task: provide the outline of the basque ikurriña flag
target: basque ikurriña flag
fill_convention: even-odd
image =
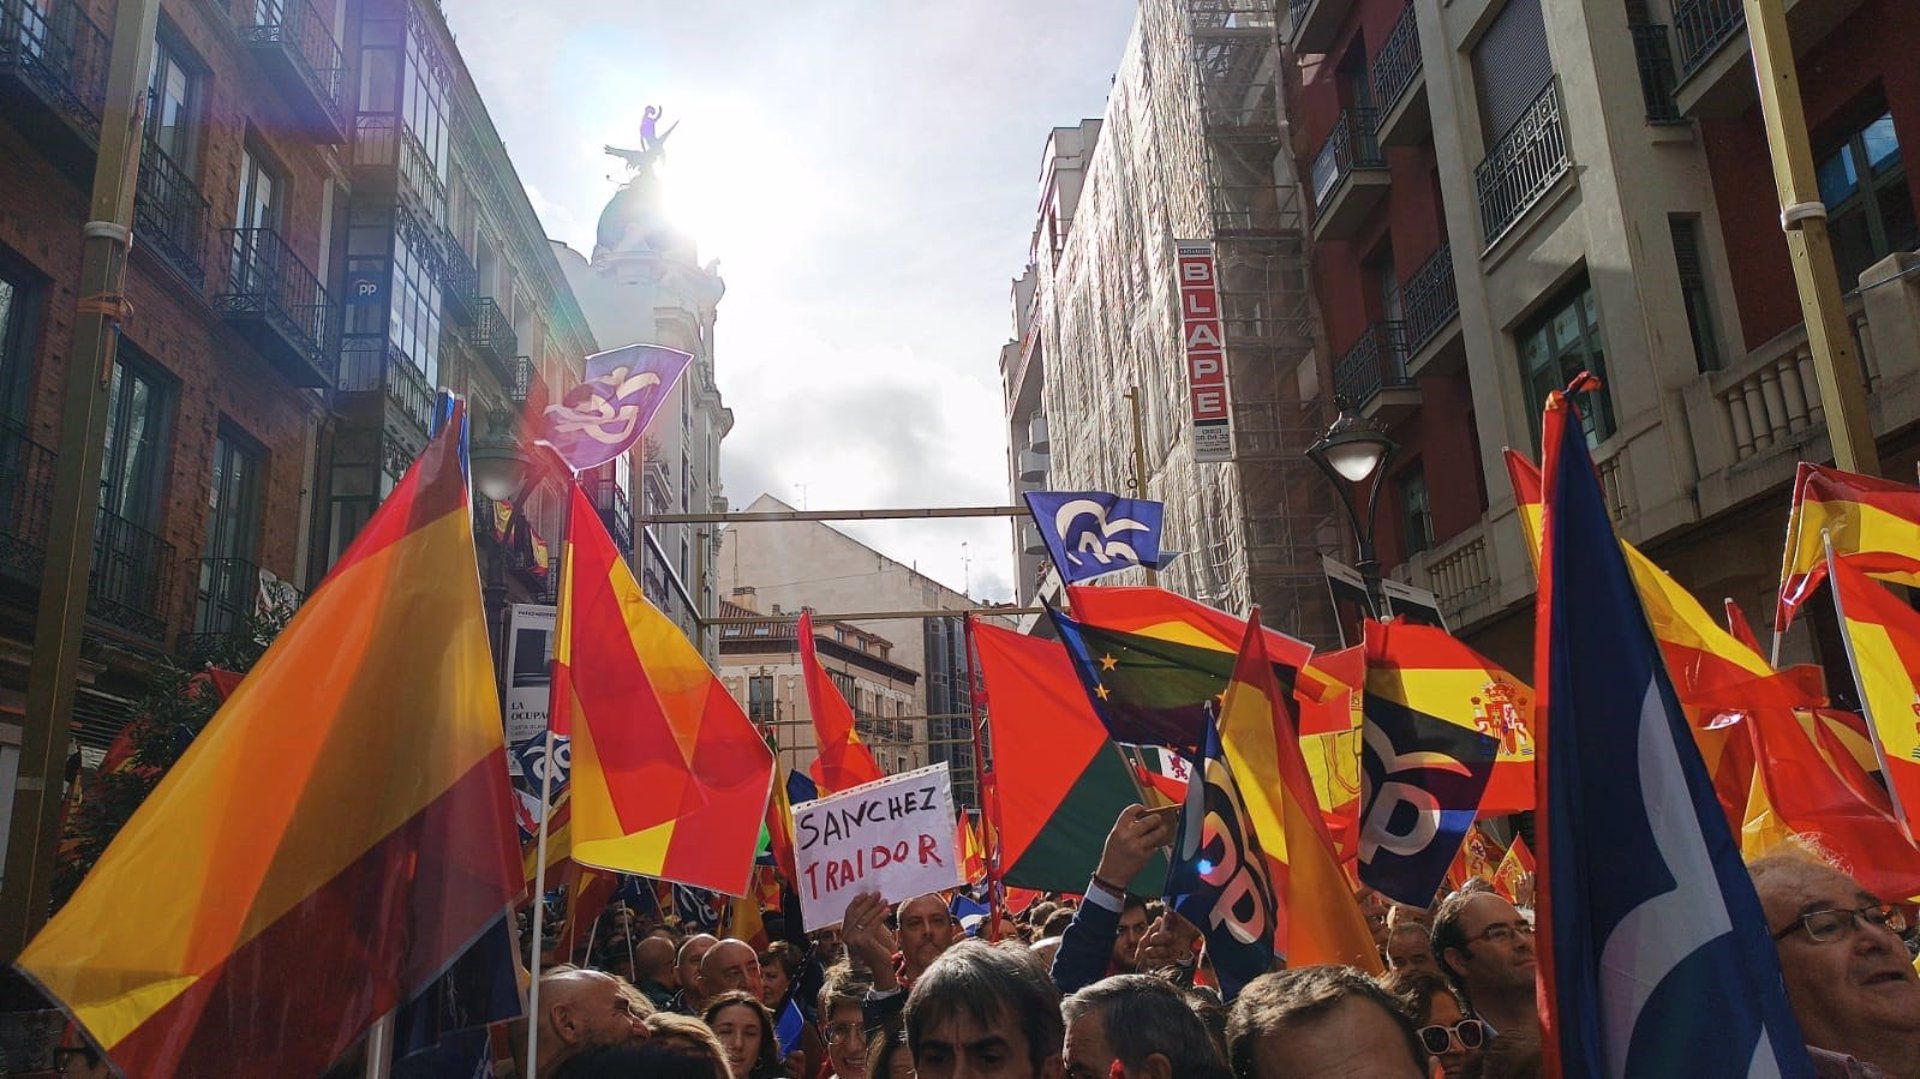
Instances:
[[[1162,564],[1160,541],[1164,512],[1164,503],[1123,498],[1106,492],[1034,492],[1024,496],[1040,535],[1063,582],[1072,584],[1136,566],[1156,568]]]
[[[1805,1045],[1785,994],[1775,944],[1661,657],[1612,528],[1576,408],[1557,393],[1548,401],[1544,427],[1545,532],[1541,559],[1535,669],[1539,678],[1538,813],[1540,1009],[1549,1074],[1575,1076],[1812,1076]]]

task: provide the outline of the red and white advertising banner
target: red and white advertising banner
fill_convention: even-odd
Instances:
[[[1175,241],[1181,304],[1182,327],[1195,459],[1203,462],[1232,460],[1232,444],[1222,321],[1213,242],[1208,240]]]

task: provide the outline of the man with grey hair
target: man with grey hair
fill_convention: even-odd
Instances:
[[[1075,992],[1061,1003],[1066,1028],[1064,1054],[1068,1079],[1107,1079],[1117,1073],[1129,1079],[1211,1078],[1228,1076],[1204,1025],[1177,989],[1163,979],[1154,975],[1126,974],[1109,977]]]
[[[1356,969],[1339,966],[1314,966],[1262,975],[1246,985],[1232,1005],[1226,1030],[1232,1074],[1251,1079],[1307,1079],[1319,1076],[1367,1076],[1376,1079],[1424,1079],[1428,1072],[1427,1055],[1412,1023],[1387,992]]]

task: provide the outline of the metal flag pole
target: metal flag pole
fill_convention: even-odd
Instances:
[[[964,641],[966,653],[976,798],[980,804],[983,822],[991,822],[991,839],[984,844],[990,917],[988,938],[998,940],[1004,912],[1004,900],[999,853],[1001,829],[997,807],[997,786],[985,764],[982,733],[985,690],[983,682],[977,675],[974,613],[969,611],[963,615]]]
[[[555,702],[550,698],[544,743],[539,822],[537,833],[535,881],[531,922],[532,950],[530,960],[531,981],[528,1002],[527,1070],[530,1075],[538,1075],[539,994],[549,827],[554,766],[554,722]],[[564,617],[569,602],[571,561],[568,553],[571,545],[571,512],[577,480],[569,471],[563,488],[564,496],[561,521],[561,545],[556,568],[559,581],[556,603],[555,633],[567,626]],[[551,679],[550,685],[558,684],[559,679]]]

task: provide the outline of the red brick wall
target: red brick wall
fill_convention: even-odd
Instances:
[[[1745,347],[1750,350],[1802,322],[1786,243],[1778,220],[1778,198],[1771,171],[1763,124],[1757,103],[1738,119],[1706,121],[1701,124],[1729,265],[1735,268],[1735,285]],[[1891,108],[1906,163],[1909,193],[1920,207],[1920,63],[1914,59],[1913,44],[1920,39],[1920,5],[1910,0],[1865,0],[1853,14],[1799,60],[1797,69],[1809,130],[1817,146],[1838,127],[1859,119],[1851,110],[1878,91]],[[1841,281],[1842,290],[1850,290],[1857,282]]]

